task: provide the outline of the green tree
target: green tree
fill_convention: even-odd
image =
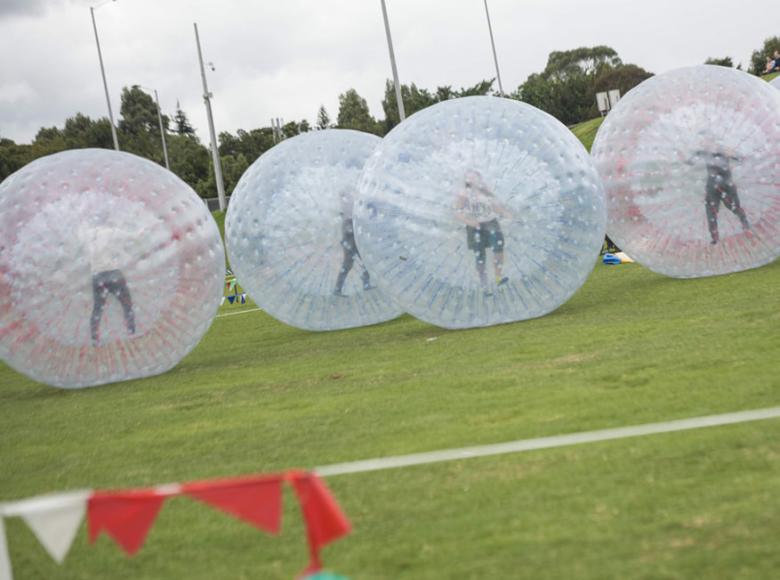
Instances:
[[[150,95],[144,91],[136,84],[131,87],[123,87],[121,99],[119,127],[119,141],[122,149],[161,163],[163,157],[156,103]],[[163,115],[163,126],[166,131],[169,124],[168,117]]]
[[[305,120],[299,122],[291,121],[282,126],[282,132],[285,138],[292,137],[301,133],[307,132],[311,130],[309,123]]]
[[[183,110],[181,109],[179,101],[177,101],[176,110],[174,117],[174,131],[179,135],[194,135],[195,131],[189,121],[187,116]]]
[[[235,136],[226,131],[219,134],[219,149],[221,157],[229,155],[235,157],[243,155],[249,164],[253,163],[257,158],[274,145],[273,135],[273,131],[269,126],[249,131],[239,129]]]
[[[420,89],[413,83],[410,85],[401,85],[401,94],[404,106],[404,110],[407,117],[418,111],[434,104],[438,101],[437,97],[431,93],[426,89]],[[400,122],[394,83],[387,79],[385,89],[385,94],[382,104],[385,116],[384,127],[385,132],[389,132],[392,128]]]
[[[31,145],[21,144],[17,144],[11,139],[0,137],[0,182],[8,176],[21,168],[32,160],[32,149]]]
[[[339,128],[350,129],[377,134],[381,133],[379,125],[375,119],[371,115],[366,100],[359,95],[355,89],[350,89],[339,96],[339,110],[337,118],[337,125]]]
[[[221,162],[225,191],[227,195],[231,195],[239,180],[249,166],[247,159],[241,153],[237,156],[228,155],[221,157]],[[214,184],[213,166],[210,166],[210,172],[209,177]]]
[[[110,122],[107,118],[102,118],[95,120],[78,112],[74,117],[71,117],[66,120],[62,135],[67,149],[91,147],[111,149],[113,145]]]
[[[323,104],[320,106],[317,116],[317,123],[316,125],[318,129],[323,130],[329,128],[331,125],[331,121],[329,116]]]
[[[33,159],[69,149],[90,148],[100,148],[113,149],[113,142],[110,124],[107,118],[92,119],[85,115],[78,113],[72,117],[66,118],[63,130],[56,127],[41,128],[36,135],[31,145],[31,155]]]
[[[454,90],[451,85],[438,87],[433,93],[426,89],[420,89],[413,83],[409,86],[401,84],[401,90],[405,112],[407,116],[434,104],[454,98],[478,95],[486,95],[491,91],[494,80],[484,80],[472,86]],[[385,133],[390,131],[400,120],[398,114],[397,101],[393,82],[386,80],[385,93],[382,104],[385,115],[383,127]]]
[[[41,157],[65,150],[67,148],[63,133],[58,127],[50,127],[46,128],[42,127],[36,135],[31,145],[31,153],[33,160]]]
[[[167,144],[171,171],[193,188],[197,192],[201,194],[200,184],[208,179],[211,162],[211,157],[207,148],[201,144],[195,135],[182,135],[174,134],[167,137]]]
[[[570,125],[596,117],[598,113],[595,101],[596,92],[603,90],[620,89],[623,94],[652,74],[635,65],[624,64],[614,49],[607,46],[580,47],[567,51],[555,51],[550,53],[546,67],[542,72],[532,74],[511,96],[528,103],[549,113],[565,124]]]
[[[727,57],[717,58],[711,57],[706,59],[704,64],[711,65],[715,65],[733,68],[734,65],[731,57],[725,56]]]
[[[606,67],[616,68],[623,63],[615,50],[607,46],[596,46],[594,47],[585,47],[564,51],[554,51],[549,55],[546,67],[542,74],[548,79],[559,80],[565,80],[571,77],[577,77],[583,74],[588,75],[596,75]]]
[[[754,51],[751,56],[751,63],[748,72],[755,75],[763,75],[766,67],[766,59],[773,57],[775,51],[780,51],[780,37],[774,36],[766,39],[763,44],[762,48]]]
[[[633,88],[652,76],[653,74],[638,66],[631,64],[627,64],[614,68],[604,69],[595,79],[594,84],[595,92],[602,92],[616,89],[620,90],[621,95],[624,95]]]

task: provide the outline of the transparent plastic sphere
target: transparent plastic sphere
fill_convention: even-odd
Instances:
[[[264,154],[244,173],[232,194],[226,220],[226,242],[231,266],[240,284],[263,309],[284,323],[307,330],[333,330],[374,324],[398,317],[402,311],[376,286],[371,271],[367,270],[354,237],[352,215],[354,195],[363,165],[381,140],[377,136],[350,130],[326,130],[302,134],[284,141]]]
[[[686,278],[730,273],[767,264],[780,255],[780,94],[765,82],[743,72],[724,67],[702,65],[677,70],[650,78],[628,93],[610,113],[599,130],[591,152],[604,182],[608,208],[608,235],[625,253],[652,270],[670,276]]]
[[[604,238],[606,214],[601,184],[585,149],[566,127],[544,112],[514,100],[491,97],[470,97],[438,103],[415,114],[389,132],[364,169],[354,215],[358,245],[378,283],[410,314],[436,325],[449,328],[485,326],[542,316],[564,303],[585,281],[596,260]]]
[[[155,375],[171,369],[197,344],[215,317],[224,286],[224,252],[217,227],[201,199],[178,177],[154,163],[131,154],[99,149],[84,149],[59,153],[36,160],[2,181],[0,191],[0,356],[12,367],[38,381],[65,388],[79,388]]]

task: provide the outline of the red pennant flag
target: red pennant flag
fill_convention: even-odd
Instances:
[[[289,478],[299,500],[306,523],[310,554],[310,562],[303,574],[308,574],[319,571],[322,567],[319,552],[327,544],[349,533],[351,529],[349,522],[328,489],[319,477],[313,474],[300,472],[290,472]]]
[[[109,492],[95,492],[88,501],[88,522],[90,542],[94,543],[102,530],[110,536],[122,547],[127,554],[132,556],[141,548],[150,529],[161,507],[165,497],[152,490],[136,490],[113,493]]]
[[[275,534],[280,531],[282,510],[282,485],[283,479],[281,475],[273,475],[197,482],[186,484],[182,487],[182,492],[194,498],[209,504],[262,530]]]

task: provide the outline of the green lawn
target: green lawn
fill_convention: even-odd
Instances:
[[[218,318],[200,345],[170,373],[154,378],[73,392],[37,385],[0,364],[0,500],[83,487],[111,488],[319,466],[337,462],[605,428],[780,405],[780,262],[757,270],[707,279],[674,281],[634,265],[598,266],[584,287],[563,307],[541,319],[484,329],[449,332],[406,317],[382,325],[333,333],[310,333],[287,327],[259,311]],[[354,579],[441,578],[618,579],[775,578],[778,570],[780,421],[771,421],[332,478],[327,481],[354,524],[354,534],[325,550],[327,566]],[[105,537],[88,547],[84,528],[63,567],[53,563],[21,520],[6,520],[16,579],[191,578],[291,578],[306,562],[304,534],[293,499],[287,495],[284,533],[277,539],[186,499],[168,501],[139,556],[129,560]],[[589,148],[601,118],[572,128]],[[253,309],[254,305],[221,307],[222,315]]]
[[[563,307],[542,319],[478,330],[446,331],[406,317],[379,326],[332,333],[310,333],[287,327],[259,311],[217,319],[202,343],[173,371],[155,378],[73,392],[38,385],[1,366],[0,500],[72,488],[130,486],[321,465],[337,462],[779,405],[780,262],[761,269],[709,279],[675,280],[658,276],[636,265],[598,266],[586,285]],[[329,483],[355,525],[355,533],[326,550],[328,566],[354,578],[689,578],[693,577],[772,578],[777,569],[780,421],[767,422],[329,479]],[[302,531],[293,501],[288,503],[285,534],[276,539],[182,498],[167,504],[140,555],[128,560],[105,537],[89,548],[83,531],[64,567],[53,564],[21,521],[8,520],[8,536],[17,578],[105,578],[107,569],[117,578],[290,578],[306,561]],[[224,306],[222,312],[238,312],[242,307]]]
[[[580,141],[581,141],[589,152],[598,130],[604,120],[604,117],[600,117],[576,125],[570,128],[571,130]]]

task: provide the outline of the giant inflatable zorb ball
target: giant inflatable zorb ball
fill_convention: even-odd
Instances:
[[[224,285],[224,252],[217,227],[200,198],[179,178],[154,163],[130,154],[96,148],[64,152],[38,159],[5,179],[0,186],[0,357],[12,367],[38,381],[65,388],[84,387],[160,374],[174,366],[197,344],[215,317]]]
[[[493,325],[541,316],[560,306],[580,287],[592,269],[603,242],[606,216],[602,188],[587,152],[566,127],[547,114],[524,103],[495,97],[470,97],[440,103],[416,113],[389,133],[365,167],[355,210],[356,239],[362,255],[377,281],[406,311],[423,320],[449,329]]]
[[[650,78],[628,93],[609,114],[598,133],[591,151],[607,192],[608,234],[617,245],[637,261],[658,273],[683,278],[723,274],[765,265],[780,256],[780,94],[767,83],[742,72],[723,67],[706,65],[681,69]]]
[[[239,282],[255,301],[271,315],[287,324],[307,330],[335,330],[378,323],[400,316],[400,310],[377,286],[355,242],[352,218],[353,199],[363,165],[381,140],[377,136],[350,130],[327,130],[302,134],[284,141],[264,154],[244,173],[232,194],[226,220],[226,242],[231,265]]]

